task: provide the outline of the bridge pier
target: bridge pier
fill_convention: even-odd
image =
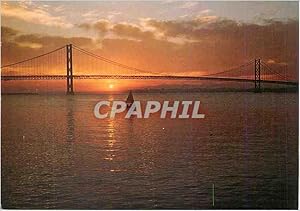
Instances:
[[[67,67],[66,65],[67,71],[67,92],[65,93],[69,94],[67,95],[74,94],[73,85],[73,75],[72,58],[72,44],[68,44],[70,45],[66,45],[67,59]]]
[[[254,92],[257,93],[261,93],[261,60],[259,59],[255,59],[254,66],[254,77],[255,85]]]

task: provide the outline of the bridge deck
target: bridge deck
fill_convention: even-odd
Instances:
[[[156,76],[136,75],[138,76],[130,75],[73,75],[73,79],[120,79],[143,80],[207,80],[224,81],[247,82],[253,82],[256,80],[252,79],[235,78],[225,77],[221,77],[199,76],[174,76],[166,75]],[[67,76],[65,75],[25,75],[23,76],[1,76],[1,80],[7,81],[10,80],[63,80],[67,78]],[[297,85],[300,83],[296,81],[283,81],[265,80],[261,80],[262,83],[271,83],[278,84],[293,85]]]

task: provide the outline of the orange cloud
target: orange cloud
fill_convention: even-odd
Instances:
[[[196,19],[176,21],[162,21],[151,19],[144,19],[142,24],[112,23],[106,20],[100,20],[94,24],[85,24],[82,28],[97,30],[102,33],[97,41],[84,37],[72,37],[68,38],[59,36],[52,36],[33,34],[23,34],[13,29],[7,27],[3,27],[2,32],[2,63],[6,64],[12,61],[20,60],[46,52],[69,43],[73,43],[94,53],[126,65],[154,72],[159,72],[167,74],[193,74],[197,75],[213,73],[228,69],[259,57],[267,62],[271,58],[275,61],[281,61],[273,64],[279,66],[285,63],[287,74],[297,79],[298,73],[298,21],[294,20],[284,21],[267,20],[264,24],[242,23],[226,19],[217,18],[213,21],[207,22]],[[27,43],[32,43],[43,46],[41,49]],[[107,68],[108,71],[114,71],[113,68]]]
[[[102,33],[107,32],[109,30],[110,26],[110,25],[109,21],[104,19],[101,19],[96,22],[92,24],[88,23],[79,24],[78,27],[81,28],[88,30],[96,30]]]
[[[39,7],[31,7],[30,10],[28,8],[26,4],[22,3],[17,4],[13,5],[6,3],[2,3],[1,14],[3,16],[15,18],[31,23],[44,25],[51,26],[55,26],[65,28],[69,28],[73,26],[74,25],[70,23],[65,20],[64,17],[56,16],[51,15],[45,8]]]

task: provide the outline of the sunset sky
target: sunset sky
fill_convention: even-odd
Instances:
[[[70,43],[74,44],[102,56],[137,68],[173,74],[198,75],[217,72],[241,64],[259,57],[271,65],[280,67],[285,65],[288,74],[296,78],[298,73],[298,2],[191,2],[169,1],[143,2],[73,2],[69,1],[61,2],[42,2],[30,1],[8,2],[2,1],[1,5],[2,31],[2,65],[11,63],[38,55]],[[108,86],[112,89],[113,85],[108,82]]]

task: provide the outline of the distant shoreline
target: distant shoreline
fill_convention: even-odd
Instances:
[[[144,94],[151,93],[202,93],[233,93],[250,92],[254,92],[254,89],[223,89],[219,88],[213,89],[208,89],[202,88],[200,89],[154,89],[132,90],[134,94],[135,93],[146,93]],[[262,93],[298,93],[298,87],[293,87],[289,88],[268,88],[262,89]],[[47,92],[41,93],[32,93],[28,92],[20,93],[3,93],[2,91],[1,95],[64,95],[66,94],[62,92],[52,93],[54,92],[48,93]],[[120,92],[98,92],[100,93],[94,92],[75,92],[75,95],[85,95],[112,94],[128,94],[129,91],[124,91]]]
[[[38,93],[1,93],[1,95],[41,95]],[[45,94],[47,94],[46,92]]]

